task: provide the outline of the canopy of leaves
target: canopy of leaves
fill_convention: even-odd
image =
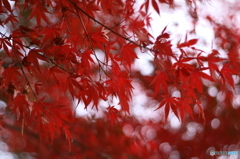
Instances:
[[[212,15],[204,14],[204,6],[208,5],[204,0],[182,0],[181,5],[172,0],[145,0],[141,1],[129,0],[24,0],[0,0],[0,117],[1,143],[8,145],[4,150],[22,158],[32,157],[39,158],[154,158],[209,158],[210,150],[237,151],[240,147],[239,136],[240,126],[240,89],[239,85],[240,65],[240,33],[235,22],[239,22],[237,15],[240,5],[238,1],[229,3],[223,0],[217,3],[225,4],[226,8],[223,23]],[[174,39],[176,32],[171,32],[167,26],[163,26],[158,36],[151,34],[151,13],[156,12],[158,16],[162,16],[162,12],[173,12],[181,10],[190,18],[192,29],[186,34],[181,32],[181,39],[185,36],[184,40]],[[207,22],[215,34],[212,44],[205,44],[197,35],[198,24],[202,18]],[[149,64],[153,68],[147,76],[140,70],[145,69],[145,65],[137,65],[137,60],[145,60],[141,57],[151,57]],[[139,104],[146,114],[150,109],[151,115],[147,119],[135,115]],[[78,108],[95,111],[93,115],[83,116],[78,116]],[[208,52],[203,48],[209,45],[213,45]],[[177,121],[181,126],[170,124]]]

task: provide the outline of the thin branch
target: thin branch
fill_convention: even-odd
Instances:
[[[154,51],[153,50],[146,47],[140,45],[128,38],[122,35],[115,31],[111,28],[105,25],[97,20],[91,16],[86,12],[78,6],[73,2],[71,1],[73,0],[68,0],[72,5],[84,14],[89,18],[98,24],[107,29],[111,32],[115,34],[123,39],[124,39],[137,46],[141,48],[141,47],[146,49],[150,51]]]
[[[21,132],[23,130],[21,128],[13,125],[11,125],[5,122],[1,122],[1,123],[4,128],[8,128],[14,130],[18,132]],[[25,131],[24,129],[24,134],[28,136],[30,136],[36,139],[40,139],[37,133],[32,132],[27,129]]]
[[[43,147],[45,145],[43,144],[47,144],[52,147],[48,150],[50,151],[54,151],[59,154],[62,153],[62,147],[56,147],[55,145],[59,143],[63,142],[64,138],[60,136],[59,138],[55,138],[55,143],[54,145],[50,145],[48,144],[49,143],[44,143],[44,140],[42,141],[37,132],[30,131],[29,129],[25,129],[23,135],[25,135],[32,138],[31,140],[36,140],[36,142],[40,142],[40,145],[41,143]],[[99,150],[92,146],[85,145],[81,142],[79,138],[72,138],[72,139],[71,143],[76,147],[81,147],[82,149],[86,149],[91,150],[97,153],[101,153],[101,150]],[[12,125],[6,122],[1,122],[3,128],[7,128],[6,129],[15,131],[21,133],[22,130],[21,129],[19,126]],[[73,128],[75,128],[74,126]],[[40,150],[39,152],[41,152]],[[58,149],[59,148],[61,149]]]
[[[111,80],[111,76],[110,78],[107,73],[106,73],[104,69],[101,65],[102,64],[99,64],[103,62],[99,60],[96,54],[94,48],[93,50],[93,45],[87,30],[83,22],[82,18],[79,14],[79,12],[77,12],[77,15],[80,20],[81,23],[85,33],[90,44],[90,47],[92,51],[93,52],[96,59],[98,63],[99,67],[99,73],[100,79],[101,81],[101,76],[100,69],[100,67],[107,77],[108,76]],[[76,8],[76,12],[78,8],[75,6],[74,7]]]
[[[140,45],[135,42],[132,40],[124,36],[113,30],[114,26],[113,28],[111,28],[105,25],[99,21],[94,18],[86,12],[81,8],[75,4],[72,0],[68,0],[74,7],[80,11],[90,19],[94,21],[95,22],[108,30],[116,35],[129,42],[139,47],[139,48],[143,48],[147,50],[148,51],[150,51],[153,55],[153,52],[158,53],[160,52],[153,49],[149,48],[145,46]]]
[[[14,42],[28,49],[33,51],[38,54],[50,61],[50,62],[60,69],[72,75],[76,75],[74,73],[70,72],[56,64],[54,61],[55,59],[48,58],[47,56],[40,54],[39,54],[40,53],[30,47],[26,45],[22,44],[17,41],[16,41],[12,38],[16,38],[14,37],[8,37],[2,33],[0,31],[0,35],[1,33],[2,37],[6,37],[5,38],[10,40],[10,39]],[[67,59],[56,59],[59,60],[69,60]],[[18,37],[21,38],[23,37]]]
[[[100,81],[101,79],[100,67],[101,68],[102,68],[98,58],[97,57],[95,52],[93,48],[93,45],[87,30],[83,22],[82,18],[79,14],[79,11],[78,13],[77,11],[77,15],[81,23],[85,33],[90,44],[90,47],[97,61],[98,61],[99,69]],[[78,10],[77,9],[75,5],[76,11]]]
[[[13,45],[12,49],[15,56],[18,62],[22,73],[24,77],[27,82],[27,84],[31,90],[31,91],[36,99],[43,107],[49,114],[51,114],[47,109],[42,102],[43,101],[40,101],[37,95],[33,89],[27,76],[21,63],[19,58],[18,57],[16,53],[16,51]]]

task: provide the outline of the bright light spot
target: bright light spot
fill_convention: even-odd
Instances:
[[[9,151],[9,148],[7,144],[3,142],[0,142],[0,159],[14,159],[17,157],[15,155],[9,152],[6,151]]]
[[[237,109],[240,107],[240,95],[235,95],[234,99],[233,100],[233,106],[236,110]]]
[[[213,150],[214,152],[215,150],[215,148],[214,147],[210,147],[206,150],[206,154],[209,155],[211,153],[209,152]]]
[[[133,127],[129,124],[125,124],[127,125],[124,125],[123,130],[124,134],[129,137],[131,137],[134,131]]]
[[[153,73],[154,69],[153,65],[151,64],[150,60],[152,60],[152,58],[149,54],[145,53],[138,53],[138,59],[135,60],[133,68],[138,70],[140,71],[142,75],[146,76],[147,75],[151,75]]]
[[[191,140],[195,138],[193,137],[195,137],[197,133],[201,133],[203,130],[203,129],[202,125],[195,122],[192,122],[188,124],[187,127],[187,131],[182,135],[182,139],[185,140]]]
[[[235,75],[231,76],[233,77],[234,83],[234,84],[238,84],[240,80],[239,76]]]
[[[172,148],[168,142],[163,142],[165,143],[161,143],[159,146],[159,149],[167,154],[169,154],[172,150]]]
[[[203,102],[199,104],[200,105],[195,104],[193,109],[195,113],[197,113],[201,114],[201,112],[202,114],[201,109],[203,110],[207,107],[204,105],[207,105]]]
[[[4,101],[0,100],[0,115],[3,115],[6,107],[7,107],[6,103]]]
[[[181,97],[181,95],[180,91],[175,91],[172,93],[172,97]]]
[[[85,109],[84,108],[85,106],[83,102],[80,102],[78,106],[76,108],[76,115],[81,117],[84,116],[88,115],[89,112]]]
[[[172,128],[177,129],[179,129],[181,127],[181,123],[178,118],[174,115],[170,120],[170,124]]]
[[[133,115],[134,116],[138,118],[138,119],[142,119],[151,120],[155,123],[159,122],[161,120],[161,116],[159,115],[159,111],[155,111],[153,110],[157,107],[156,105],[160,103],[152,102],[148,102],[152,99],[149,99],[146,94],[147,94],[141,87],[137,82],[133,82],[134,92],[132,93],[134,93],[131,105],[131,112]]]
[[[98,50],[94,50],[96,51],[92,54],[91,55],[92,60],[93,59],[96,64],[100,62],[97,60],[104,61],[105,56],[103,55],[105,55],[103,51],[102,53],[102,51],[97,49]]]
[[[172,151],[169,157],[171,159],[180,159],[180,155],[178,151]]]
[[[151,105],[149,106],[141,104],[137,104],[139,105],[133,105],[132,109],[131,107],[132,113],[136,118],[141,119],[151,120],[152,122],[157,123],[161,120],[162,120],[162,116],[160,115],[159,111],[154,111],[153,107]]]
[[[218,89],[216,87],[212,86],[208,88],[208,94],[212,97],[216,97],[218,93]]]
[[[239,159],[238,156],[239,155],[231,155],[231,157],[230,155],[228,159]]]
[[[80,101],[80,103],[78,104],[76,99],[75,104],[75,108],[76,116],[81,117],[89,117],[100,118],[104,116],[104,112],[108,106],[113,106],[118,110],[122,109],[121,108],[119,104],[119,99],[115,97],[109,97],[107,101],[101,100],[99,101],[98,105],[98,109],[97,111],[95,105],[93,108],[93,103],[91,102],[88,106],[86,110],[84,102]]]
[[[213,129],[217,129],[220,125],[220,120],[216,118],[211,121],[211,126]]]
[[[211,25],[204,19],[202,18],[201,17],[198,23],[201,23],[201,25],[196,25],[196,29],[195,27],[196,31],[195,29],[197,35],[198,35],[200,39],[204,39],[204,44],[211,44],[213,39],[214,39],[214,32]]]
[[[4,152],[0,151],[0,159],[16,159],[17,156],[16,156],[9,152]]]
[[[150,128],[152,129],[147,130],[146,135],[147,139],[149,140],[153,140],[156,136],[157,135],[155,129],[154,129]]]
[[[76,116],[79,117],[90,117],[99,118],[103,117],[103,112],[102,112],[103,110],[102,109],[104,108],[98,107],[99,111],[98,111],[94,108],[92,108],[92,104],[91,102],[86,110],[85,107],[85,106],[83,102],[80,102],[75,108]],[[76,104],[78,103],[76,102],[75,102]]]
[[[150,116],[152,117],[150,118],[153,123],[159,123],[162,119],[160,115],[158,114],[154,116]]]
[[[224,110],[223,107],[218,105],[215,109],[214,112],[215,116],[220,116],[223,110]]]
[[[0,142],[0,150],[4,151],[8,151],[9,149],[7,144],[3,142]]]
[[[141,130],[141,134],[147,138],[148,140],[152,140],[156,137],[157,133],[156,135],[156,130],[149,126],[143,126]]]
[[[224,100],[226,96],[224,92],[220,92],[217,94],[217,98],[218,102],[220,102],[224,101]]]

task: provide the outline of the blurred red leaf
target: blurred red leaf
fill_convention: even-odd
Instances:
[[[198,41],[198,39],[192,39],[183,43],[178,44],[177,47],[180,48],[185,47],[189,47],[196,44]]]
[[[154,0],[152,0],[152,5],[155,11],[160,15],[160,10],[158,5],[156,1]]]

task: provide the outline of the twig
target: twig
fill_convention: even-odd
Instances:
[[[27,84],[30,88],[37,101],[41,104],[48,113],[51,114],[47,109],[45,105],[44,107],[44,105],[39,99],[37,95],[33,89],[28,78],[27,77],[27,76],[24,70],[19,58],[18,57],[16,53],[16,51],[13,45],[12,49],[15,56],[18,62],[22,73],[24,77],[27,82]]]
[[[141,47],[150,51],[154,51],[151,49],[140,45],[128,38],[122,35],[115,31],[111,28],[105,25],[97,20],[91,16],[86,12],[78,6],[73,2],[71,1],[73,0],[68,0],[73,6],[79,10],[89,18],[103,27],[107,29],[113,33],[124,39],[137,46],[141,48]]]
[[[93,48],[93,45],[87,30],[80,15],[79,16],[79,12],[77,12],[77,15],[80,20],[81,23],[85,33],[90,44],[90,47],[98,63],[99,67],[99,73],[100,79],[101,81],[101,76],[100,69],[100,67],[107,77],[108,76],[110,78],[107,73],[106,73],[104,69],[101,65],[102,64],[99,64],[103,62],[99,60],[96,54],[96,53]],[[74,7],[76,8],[76,12],[78,8],[75,6]]]

